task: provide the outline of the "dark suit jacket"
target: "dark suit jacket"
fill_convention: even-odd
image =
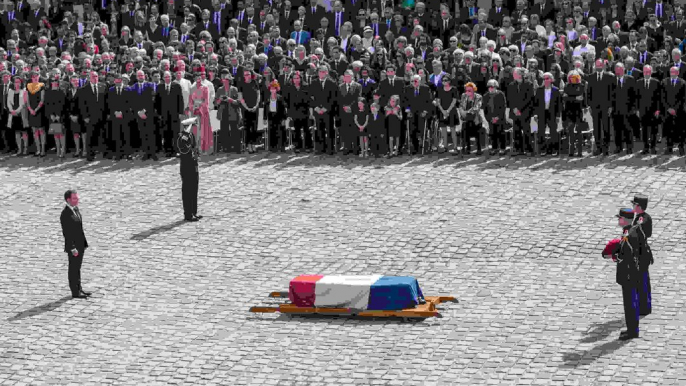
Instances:
[[[612,74],[607,72],[603,72],[602,80],[598,81],[598,74],[596,73],[589,74],[587,78],[588,85],[587,89],[588,95],[589,106],[593,108],[607,109],[611,107],[612,96],[614,92],[614,88],[616,80]]]
[[[488,19],[488,23],[496,27],[498,27],[502,26],[502,21],[505,16],[509,16],[510,15],[510,11],[505,6],[501,8],[500,13],[497,13],[496,7],[494,5],[489,11]]]
[[[411,85],[406,87],[402,96],[401,97],[401,104],[406,112],[408,109],[414,114],[419,114],[424,111],[430,113],[434,111],[434,107],[432,103],[433,99],[431,91],[429,87],[422,84],[419,89],[419,94],[415,97],[415,88]]]
[[[115,115],[115,111],[119,111],[123,113],[122,121],[126,122],[131,118],[130,107],[130,99],[131,97],[127,87],[122,87],[121,95],[117,95],[117,89],[115,85],[109,89],[108,93],[107,104],[107,112],[110,116],[110,121],[113,122],[118,119]]]
[[[532,114],[531,108],[534,102],[534,92],[533,85],[527,81],[522,81],[518,91],[518,83],[514,81],[508,85],[506,94],[509,103],[510,113],[510,119],[520,118],[524,120],[525,122],[529,120]],[[514,112],[515,107],[521,111],[521,115],[517,117]]]
[[[639,80],[636,85],[638,96],[637,107],[641,118],[648,115],[652,118],[655,112],[661,109],[661,85],[658,80],[651,78],[649,81],[649,85],[646,89],[645,79]]]
[[[498,123],[505,123],[506,105],[506,99],[505,95],[502,91],[498,91],[492,94],[490,92],[486,92],[483,96],[483,102],[482,106],[484,110],[484,115],[487,121],[490,123],[492,119],[497,117],[499,121]],[[491,99],[492,99],[493,108],[491,110]]]
[[[269,120],[278,123],[282,122],[286,117],[286,107],[284,98],[280,95],[277,94],[276,105],[276,112],[271,112],[269,106],[271,99],[271,95],[266,96],[264,100],[264,105],[265,111],[269,118]]]
[[[79,255],[82,255],[84,250],[88,247],[88,244],[83,229],[82,219],[80,219],[72,210],[69,206],[65,206],[60,216],[60,220],[65,241],[64,252],[70,253],[71,249],[76,249],[79,253]]]
[[[676,110],[678,115],[683,114],[684,108],[684,101],[686,97],[686,86],[683,79],[677,77],[676,85],[672,85],[672,79],[668,78],[662,81],[662,107],[665,111],[664,112],[665,117],[669,117],[671,116],[667,111],[668,107]]]
[[[132,113],[137,119],[141,119],[138,114],[138,111],[146,110],[147,120],[151,120],[151,117],[155,115],[154,92],[152,85],[146,82],[142,87],[137,82],[130,87],[130,98],[131,96],[130,104],[132,109]]]
[[[326,83],[322,87],[322,82],[318,79],[309,84],[309,90],[310,96],[312,99],[312,108],[321,107],[326,108],[326,113],[331,113],[334,107],[338,106],[338,88],[337,83],[329,79],[324,80]],[[315,118],[317,115],[315,112]]]
[[[636,94],[636,81],[632,76],[626,75],[622,78],[624,79],[623,84],[619,84],[619,78],[615,78],[615,91],[613,95],[612,101],[613,113],[626,115],[636,108],[637,95]]]
[[[80,113],[85,118],[90,118],[90,124],[96,124],[104,119],[106,114],[107,86],[103,83],[99,82],[97,86],[97,97],[93,92],[91,84],[88,82],[77,92],[78,102],[81,109]]]
[[[164,119],[168,117],[172,120],[178,120],[181,113],[182,115],[185,109],[184,106],[182,91],[180,86],[178,83],[172,82],[170,86],[170,90],[167,94],[165,83],[161,83],[158,87],[157,98],[157,110]]]
[[[553,119],[561,117],[562,113],[562,100],[560,91],[557,87],[553,86],[551,93],[551,99],[549,103],[549,110]],[[539,120],[539,127],[548,122],[544,122],[545,116],[545,87],[540,87],[536,90],[535,107],[535,113]]]
[[[402,104],[402,100],[405,87],[405,83],[404,80],[396,75],[394,82],[392,87],[390,82],[387,78],[380,82],[376,92],[380,95],[379,104],[382,106],[386,106],[391,96],[396,95],[402,99],[398,101]]]
[[[338,104],[340,108],[339,114],[341,118],[344,122],[352,123],[353,118],[355,110],[357,107],[357,98],[361,96],[362,86],[358,83],[352,81],[350,84],[350,91],[346,92],[347,88],[345,84],[341,84],[338,88]],[[349,107],[351,111],[346,112],[343,107]]]

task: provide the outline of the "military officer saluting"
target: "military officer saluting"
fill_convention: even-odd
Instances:
[[[639,304],[640,315],[644,316],[650,314],[652,310],[652,301],[650,280],[649,273],[649,266],[654,263],[652,252],[648,243],[647,239],[651,237],[652,233],[652,218],[646,211],[648,203],[648,197],[641,194],[637,194],[632,201],[633,206],[633,210],[635,214],[632,222],[632,226],[637,227],[637,230],[641,235],[644,240],[640,248],[640,266],[641,270],[640,274],[641,282],[638,288]]]
[[[616,283],[622,286],[622,290],[625,318],[627,329],[620,334],[619,340],[627,340],[639,337],[639,313],[638,294],[637,289],[640,283],[639,248],[642,241],[636,227],[631,226],[634,215],[633,209],[624,208],[619,211],[618,218],[618,225],[622,227],[623,231],[622,238],[617,250],[615,259],[617,263]]]
[[[203,217],[197,215],[197,201],[199,181],[198,160],[198,156],[197,145],[195,137],[191,131],[192,126],[197,122],[197,117],[187,119],[181,122],[184,128],[179,134],[177,138],[177,149],[180,155],[180,170],[182,181],[182,196],[185,221],[195,222]]]

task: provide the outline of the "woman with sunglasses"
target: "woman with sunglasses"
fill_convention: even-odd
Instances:
[[[477,93],[477,88],[474,83],[470,82],[465,85],[465,92],[461,97],[459,108],[460,117],[462,122],[463,130],[463,142],[464,140],[463,154],[467,155],[471,153],[471,138],[474,137],[476,139],[477,149],[476,155],[482,155],[481,140],[481,120],[482,96]]]
[[[458,108],[459,94],[457,88],[453,87],[450,75],[445,75],[442,79],[442,87],[438,87],[436,91],[434,103],[438,110],[438,114],[437,118],[440,131],[440,137],[438,147],[440,152],[444,152],[448,145],[448,140],[447,133],[449,128],[451,130],[454,149],[452,150],[457,151],[457,132],[459,123]]]

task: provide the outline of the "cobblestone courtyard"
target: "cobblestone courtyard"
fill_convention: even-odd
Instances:
[[[339,157],[257,155],[203,158],[200,169],[199,223],[183,223],[178,159],[164,159],[155,163],[43,159],[0,159],[2,266],[0,270],[0,385],[80,384],[363,385],[613,385],[686,385],[685,312],[686,168],[684,158],[659,156],[568,159],[536,159],[428,157],[370,161]],[[442,304],[443,316],[416,323],[397,320],[248,314],[249,306],[269,304],[268,292],[287,290],[289,279],[304,273],[416,275],[425,295],[455,295],[460,304]],[[627,343],[616,340],[624,326],[620,288],[615,282],[615,267],[599,255],[606,242],[620,234],[614,214],[638,191],[650,196],[648,212],[654,217],[653,314],[641,320],[641,337]],[[64,206],[63,191],[78,189],[88,244],[82,271],[84,289],[94,292],[89,300],[71,299],[59,215]]]

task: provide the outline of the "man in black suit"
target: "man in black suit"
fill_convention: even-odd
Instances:
[[[666,139],[666,143],[665,154],[672,154],[675,141],[680,144],[679,151],[682,156],[684,155],[684,149],[680,139],[683,134],[683,128],[679,125],[680,120],[684,115],[684,101],[686,97],[686,87],[684,84],[684,79],[680,78],[679,68],[673,66],[670,70],[670,77],[664,80],[662,86],[662,105],[665,112],[665,117],[663,129],[663,135]]]
[[[137,82],[130,89],[132,113],[135,114],[138,130],[142,139],[142,149],[145,153],[143,160],[152,159],[157,162],[158,158],[155,152],[155,140],[156,134],[153,121],[153,115],[155,112],[154,106],[153,87],[145,82],[146,76],[144,71],[140,70],[136,72]]]
[[[523,77],[526,70],[520,67],[514,69],[513,75],[514,81],[508,86],[506,95],[507,95],[510,112],[508,118],[513,122],[513,133],[517,142],[515,146],[518,150],[518,154],[522,155],[526,151],[533,155],[532,138],[532,134],[530,129],[531,107],[534,97],[534,92],[532,83],[525,81]]]
[[[315,150],[319,153],[327,152],[329,155],[333,155],[335,151],[335,131],[333,127],[333,111],[338,103],[338,88],[336,83],[328,78],[329,72],[328,68],[321,64],[318,69],[319,81],[313,81],[310,85],[309,91],[312,98],[313,118],[316,122],[315,137]]]
[[[490,9],[488,17],[488,23],[498,28],[502,26],[502,22],[504,17],[510,15],[510,11],[503,5],[503,0],[495,0],[495,6]],[[545,20],[544,18],[540,20]]]
[[[614,92],[614,78],[612,74],[605,72],[605,65],[604,60],[600,59],[595,61],[596,72],[588,77],[587,76],[588,86],[587,90],[589,103],[591,109],[596,147],[594,155],[596,156],[602,154],[609,155],[610,132],[610,117],[612,106],[612,96]]]
[[[413,155],[419,151],[419,139],[424,133],[424,129],[425,125],[430,118],[429,113],[435,109],[432,103],[433,99],[431,95],[431,91],[429,87],[425,85],[421,85],[421,75],[413,75],[411,86],[405,88],[404,94],[401,97],[403,101],[402,106],[405,106],[405,110],[409,122],[410,138],[411,144],[407,143],[407,150],[408,154]]]
[[[1,101],[7,101],[8,92],[11,87],[10,81],[12,77],[9,71],[3,70],[0,74],[2,77],[2,83],[0,86],[0,95]],[[10,131],[3,127],[0,131],[1,135],[2,133],[3,150],[4,153],[10,153],[13,149],[13,139],[10,135]],[[0,103],[0,122],[7,122],[9,113],[6,103]]]
[[[642,128],[642,140],[644,144],[644,148],[641,153],[645,155],[650,151],[652,154],[656,154],[657,125],[660,119],[661,99],[661,86],[658,80],[651,77],[652,73],[652,67],[646,64],[643,68],[643,78],[637,82],[638,102],[638,110],[640,121]]]
[[[124,87],[121,74],[117,74],[114,81],[115,85],[109,89],[107,100],[108,112],[110,118],[111,128],[111,134],[109,137],[111,141],[111,147],[114,152],[115,160],[119,160],[124,156],[131,160],[131,155],[130,130],[129,126],[130,118],[130,92]]]
[[[107,139],[103,129],[105,120],[107,92],[107,87],[104,83],[99,83],[99,74],[93,70],[90,74],[89,82],[80,89],[78,99],[86,130],[86,137],[84,137],[84,145],[90,147],[90,149],[84,148],[84,154],[87,154],[87,161],[93,161],[95,150],[103,150],[103,146]],[[103,158],[107,157],[108,153],[103,153]]]
[[[615,69],[615,90],[612,96],[612,117],[614,129],[615,144],[616,146],[614,153],[617,154],[621,152],[623,142],[626,146],[626,154],[631,154],[633,150],[633,132],[632,127],[637,123],[633,120],[636,118],[636,82],[633,77],[625,74],[625,67],[621,62],[616,64]]]
[[[67,204],[61,213],[60,220],[65,241],[64,251],[68,256],[68,273],[69,285],[73,298],[85,299],[92,294],[84,291],[81,286],[81,267],[86,248],[88,248],[88,244],[83,230],[82,217],[78,208],[79,198],[77,192],[73,190],[67,190],[63,196]]]
[[[379,95],[379,102],[380,106],[387,106],[389,100],[391,96],[396,95],[402,98],[405,87],[404,80],[396,76],[396,66],[390,62],[388,62],[385,69],[387,75],[386,79],[382,80],[375,92],[375,94]]]
[[[454,34],[456,24],[454,19],[450,17],[450,12],[446,9],[441,10],[441,18],[438,22],[438,26],[437,31],[438,35],[445,46],[448,46],[450,37]]]
[[[341,108],[339,112],[340,120],[339,133],[342,144],[342,150],[345,154],[356,153],[358,149],[357,133],[355,129],[354,119],[358,99],[361,95],[362,89],[361,85],[353,80],[354,75],[352,70],[346,70],[343,76],[345,82],[339,86],[339,94],[338,103]]]
[[[538,133],[537,137],[540,148],[541,155],[550,154],[554,156],[558,156],[560,146],[558,128],[558,121],[561,117],[562,107],[562,100],[560,90],[553,86],[554,76],[550,73],[545,73],[543,76],[544,85],[536,90],[535,107],[538,126]],[[545,137],[546,127],[550,128],[550,142],[545,144]]]
[[[132,31],[134,30],[136,15],[135,8],[136,4],[137,3],[132,1],[128,5],[128,11],[121,14],[122,26],[127,26]]]
[[[166,157],[171,157],[174,151],[173,142],[175,134],[180,132],[180,117],[184,111],[184,107],[182,91],[180,85],[174,82],[170,71],[164,71],[163,81],[158,90],[158,103],[157,110],[160,115],[162,123],[162,132],[163,144]]]

